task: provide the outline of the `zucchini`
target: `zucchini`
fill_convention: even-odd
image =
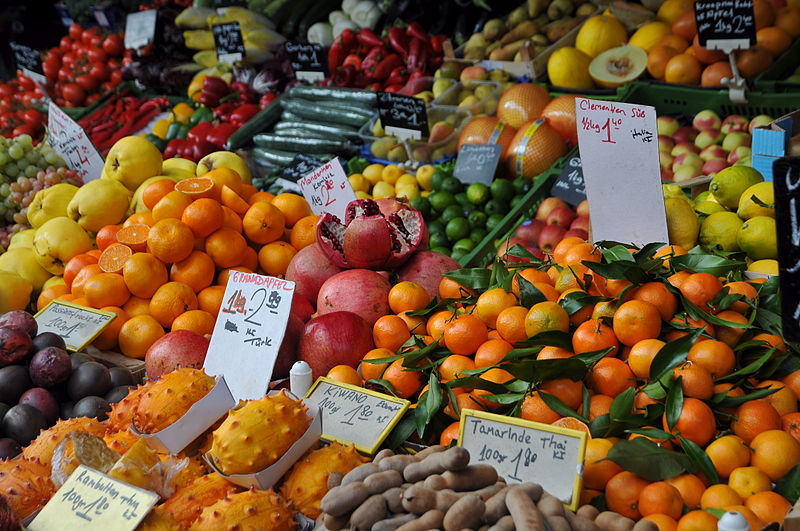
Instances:
[[[349,154],[353,154],[358,150],[348,141],[327,140],[303,137],[282,136],[274,134],[262,133],[254,137],[254,141],[258,147],[288,151],[296,151],[315,154],[332,152]]]
[[[290,164],[297,154],[298,153],[286,151],[259,147],[255,147],[252,151],[253,158],[258,164],[273,166],[285,166]]]
[[[358,89],[354,89],[334,87],[324,87],[309,85],[297,85],[291,88],[288,92],[290,98],[298,98],[316,101],[320,100],[335,101],[340,101],[344,103],[366,105],[372,107],[377,107],[377,96],[375,92]]]
[[[342,136],[351,140],[361,138],[357,130],[351,127],[332,125],[325,123],[319,122],[293,121],[282,121],[277,123],[274,128],[274,132],[289,129],[304,129],[313,132],[326,133],[334,135]]]
[[[244,125],[230,136],[225,146],[227,150],[232,150],[241,147],[251,141],[253,136],[271,128],[281,117],[281,103],[283,94],[270,103],[269,105],[254,116]]]
[[[373,116],[364,113],[341,109],[336,107],[318,104],[302,102],[299,100],[289,100],[282,103],[284,109],[304,120],[331,122],[336,122],[347,125],[356,127],[360,127]]]

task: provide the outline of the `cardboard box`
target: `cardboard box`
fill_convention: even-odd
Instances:
[[[766,181],[773,182],[772,166],[774,161],[786,155],[790,138],[800,134],[800,109],[775,120],[766,126],[754,129],[752,139],[751,166],[760,172]]]
[[[790,511],[786,516],[784,520],[782,529],[785,531],[800,531],[800,499],[794,505]]]
[[[194,404],[190,408],[180,419],[161,431],[151,434],[140,433],[132,424],[130,429],[138,436],[144,439],[149,446],[157,451],[177,455],[193,441],[202,434],[233,407],[236,403],[225,381],[224,376],[218,376],[216,380],[216,384],[207,395]]]

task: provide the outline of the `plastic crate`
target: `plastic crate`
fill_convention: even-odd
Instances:
[[[800,92],[800,82],[796,82],[786,81],[785,78],[791,75],[800,64],[800,39],[796,39],[790,47],[767,69],[755,78],[754,83],[757,90],[764,92]]]

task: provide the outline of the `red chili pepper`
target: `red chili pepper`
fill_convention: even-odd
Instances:
[[[410,70],[417,70],[424,71],[426,67],[428,54],[425,42],[417,38],[413,38],[409,47],[409,52],[407,60],[407,65]]]
[[[420,71],[415,71],[410,74],[407,84],[397,93],[404,95],[412,96],[426,89],[428,81],[425,79],[425,75]]]
[[[402,65],[393,69],[390,74],[386,80],[386,85],[400,85],[401,89],[406,82],[409,76],[409,71]]]
[[[426,30],[416,21],[413,21],[408,27],[406,31],[407,36],[419,39],[425,42],[429,41],[430,37]]]
[[[187,134],[186,139],[194,143],[198,142],[205,139],[207,135],[211,130],[214,126],[209,122],[200,122],[191,129],[189,131]]]
[[[357,38],[358,42],[363,46],[373,47],[378,46],[382,46],[385,42],[379,37],[369,28],[364,27],[359,31]]]
[[[328,53],[329,71],[334,72],[343,62],[347,54],[342,42],[341,36],[337,36],[332,45]]]
[[[443,34],[439,34],[434,36],[429,40],[432,51],[434,55],[443,55],[443,44],[448,40],[447,36]]]
[[[366,90],[375,91],[381,91],[382,89],[382,84],[377,82],[375,82],[370,84],[365,87]]]
[[[403,84],[391,84],[393,85],[388,85],[384,87],[383,91],[386,92],[393,93],[397,93],[403,88]]]
[[[368,52],[366,56],[361,63],[360,70],[365,71],[373,71],[376,66],[383,60],[384,56],[384,49],[381,47],[374,47]]]
[[[351,30],[351,29],[347,28],[342,31],[341,35],[341,42],[347,54],[358,46],[358,39],[356,33]]]
[[[386,80],[393,70],[399,66],[403,66],[403,59],[400,55],[392,53],[383,59],[376,67],[373,73],[373,78],[380,80]]]
[[[258,105],[249,103],[246,103],[239,106],[230,114],[230,122],[234,125],[241,127],[251,119],[254,115],[258,113],[260,109]]]
[[[403,29],[397,26],[392,26],[388,32],[388,42],[394,50],[396,52],[405,58],[408,54],[408,39]]]
[[[356,69],[360,68],[362,61],[361,57],[354,53],[350,53],[344,60],[342,64],[345,65],[353,65]]]
[[[207,141],[216,146],[222,148],[225,144],[230,136],[239,128],[231,123],[221,123],[209,131],[206,137]]]

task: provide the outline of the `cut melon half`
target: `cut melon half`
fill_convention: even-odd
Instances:
[[[639,47],[624,45],[604,51],[593,59],[589,66],[589,74],[598,86],[606,88],[615,88],[636,79],[645,71],[647,64],[647,53]]]

